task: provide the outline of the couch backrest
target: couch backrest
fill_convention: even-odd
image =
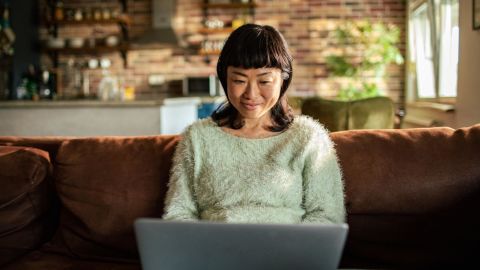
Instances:
[[[461,264],[476,262],[480,240],[480,217],[477,213],[480,206],[480,124],[471,128],[455,130],[448,128],[436,128],[393,130],[363,130],[338,132],[332,134],[343,170],[346,188],[348,216],[350,231],[343,259],[343,265],[360,267],[364,266],[389,267],[415,268],[436,266],[440,267],[451,266],[457,267]]]

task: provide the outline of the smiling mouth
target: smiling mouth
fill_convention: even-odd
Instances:
[[[245,103],[240,103],[248,110],[255,110],[259,105],[260,104]]]

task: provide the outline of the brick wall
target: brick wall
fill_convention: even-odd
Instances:
[[[328,78],[324,58],[332,48],[328,33],[345,20],[354,20],[365,19],[395,24],[402,30],[401,41],[399,47],[404,55],[405,49],[406,0],[257,0],[258,6],[255,10],[254,23],[269,24],[276,27],[282,32],[290,46],[294,59],[294,77],[290,91],[291,95],[308,95],[317,94],[325,96],[334,96],[339,86],[338,81]],[[156,73],[165,75],[167,79],[190,75],[207,74],[215,71],[216,56],[208,57],[208,63],[205,56],[199,56],[194,49],[158,49],[138,48],[128,52],[128,67],[124,69],[122,59],[118,53],[99,55],[95,57],[107,57],[113,61],[112,72],[125,78],[125,83],[134,86],[139,93],[148,91],[147,79],[149,74]],[[176,0],[177,5],[174,20],[174,29],[184,44],[199,37],[198,33],[203,17],[203,13],[200,5],[203,0]],[[130,34],[133,40],[149,28],[151,19],[151,0],[128,0],[128,8],[132,21],[130,28]],[[393,66],[387,70],[388,76],[384,83],[386,93],[399,103],[403,102],[404,76],[404,66]],[[103,34],[118,31],[118,27],[114,26],[63,27],[58,33],[63,36],[88,36],[94,34]],[[209,15],[224,20],[229,20],[241,11],[235,10],[210,10]],[[92,80],[91,89],[94,93],[101,75],[100,70],[89,71]],[[93,6],[99,1],[82,0],[65,1],[67,5],[75,5],[76,2],[89,3]],[[43,63],[49,66],[49,58],[43,57]],[[65,62],[69,57],[62,56],[60,61]],[[118,3],[114,0],[109,0],[102,3]],[[42,36],[46,37],[46,30],[42,29]],[[81,61],[89,57],[76,57]]]

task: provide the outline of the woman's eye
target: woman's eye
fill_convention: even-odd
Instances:
[[[263,85],[265,85],[271,83],[271,81],[261,81],[260,83]]]
[[[240,80],[234,80],[232,81],[236,84],[241,84],[245,82],[241,80]]]

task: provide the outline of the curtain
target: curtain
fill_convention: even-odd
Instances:
[[[451,97],[456,97],[459,38],[458,15],[458,0],[427,0],[413,10],[409,23],[411,31],[410,36],[410,47],[412,54],[412,61],[416,63],[415,73],[417,84],[417,97],[422,98]]]

